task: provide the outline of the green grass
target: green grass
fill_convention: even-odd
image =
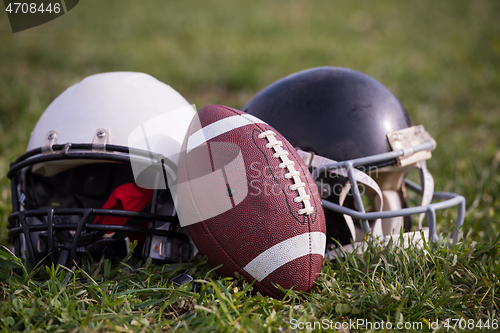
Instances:
[[[427,166],[435,177],[436,189],[457,192],[465,196],[467,205],[463,242],[455,246],[443,244],[432,245],[429,251],[393,247],[379,251],[373,247],[363,256],[349,256],[337,262],[325,262],[316,292],[309,295],[293,292],[284,300],[274,300],[249,293],[243,281],[219,278],[201,259],[184,266],[145,267],[133,272],[126,267],[110,267],[108,262],[89,263],[71,273],[41,269],[33,276],[17,277],[9,267],[20,264],[3,252],[0,256],[0,328],[4,331],[28,330],[81,331],[156,331],[164,329],[207,331],[265,331],[287,330],[292,319],[307,321],[360,319],[419,322],[461,318],[479,320],[498,318],[499,259],[498,244],[500,207],[500,2],[493,0],[459,1],[283,1],[109,1],[83,0],[68,14],[37,28],[14,34],[10,30],[6,14],[0,13],[0,244],[6,244],[6,223],[10,208],[10,187],[5,175],[11,162],[24,151],[32,128],[47,105],[67,87],[94,73],[121,70],[146,72],[171,85],[198,107],[208,104],[219,103],[239,108],[258,91],[275,80],[298,70],[325,65],[349,67],[369,74],[390,88],[407,108],[414,123],[424,125],[439,144]],[[200,280],[202,294],[191,294],[184,288],[171,287],[167,279],[183,272],[190,273]],[[454,214],[439,214],[439,231],[447,232]]]
[[[498,321],[499,285],[498,244],[480,245],[471,250],[467,245],[431,244],[425,249],[413,248],[405,249],[393,244],[384,249],[373,245],[362,255],[349,255],[335,262],[325,262],[317,287],[311,294],[290,291],[282,301],[251,294],[252,286],[245,282],[228,278],[219,278],[202,260],[187,264],[158,267],[147,263],[141,268],[132,270],[128,264],[113,267],[106,259],[57,273],[53,268],[40,268],[23,279],[13,274],[10,267],[23,267],[17,258],[10,257],[5,251],[0,252],[0,274],[4,300],[0,305],[0,322],[6,331],[24,330],[29,331],[118,331],[129,332],[170,330],[275,332],[281,330],[288,331],[300,322],[305,324],[317,322],[332,327],[330,322],[347,323],[351,320],[365,319],[370,322],[390,322],[394,327],[400,322],[427,330],[436,321],[473,319],[475,325],[489,321],[490,325]],[[180,272],[186,272],[196,277],[195,281],[201,288],[200,293],[192,293],[190,286],[176,287],[168,281]],[[447,331],[442,323],[440,331]]]

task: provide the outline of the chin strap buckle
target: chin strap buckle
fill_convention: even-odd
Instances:
[[[109,131],[106,129],[100,128],[96,130],[92,143],[92,151],[95,153],[105,153],[106,151],[106,144],[109,143]]]
[[[42,144],[41,150],[42,148],[42,154],[45,155],[52,154],[56,152],[53,150],[53,145],[58,143],[57,142],[58,134],[56,131],[51,131],[46,134],[43,144]]]
[[[425,131],[423,125],[419,125],[388,133],[387,138],[393,151],[403,150],[403,155],[398,157],[398,166],[406,166],[421,161],[426,160],[431,158],[431,151],[435,148],[436,144],[434,140],[429,133]],[[419,146],[430,141],[433,145],[428,149],[415,152],[415,147]]]

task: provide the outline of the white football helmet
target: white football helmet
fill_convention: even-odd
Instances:
[[[34,265],[40,261],[64,265],[70,265],[83,254],[88,253],[94,257],[104,255],[120,261],[127,256],[129,240],[137,240],[143,259],[151,258],[160,263],[188,261],[196,251],[187,234],[178,224],[175,207],[168,189],[167,175],[174,174],[184,135],[196,111],[177,91],[147,74],[127,72],[115,72],[93,75],[70,87],[52,102],[39,119],[31,135],[27,151],[12,163],[8,176],[11,180],[13,213],[9,218],[9,239],[16,255],[26,258]]]

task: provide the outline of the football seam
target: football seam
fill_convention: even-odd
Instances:
[[[311,224],[308,224],[309,230],[309,258],[308,263],[309,261],[309,271],[307,284],[308,288],[310,287],[312,282],[311,280],[311,276],[313,272],[313,261],[312,244],[311,233],[312,231]]]
[[[224,248],[213,234],[208,226],[204,220],[200,224],[202,225],[205,232],[211,238],[222,253],[239,271],[239,273],[246,277],[247,280],[255,281],[256,284],[270,295],[276,298],[280,298],[278,294],[270,289],[262,283],[258,281],[235,262],[226,252]],[[197,208],[196,201],[192,194],[191,188],[190,188],[189,194],[191,198],[191,206],[197,214],[200,219],[201,215]],[[237,115],[240,115],[229,107],[221,106],[225,109],[228,110]],[[186,174],[189,178],[189,172],[187,169],[187,163],[186,165]],[[253,125],[259,125],[257,124],[252,121]],[[212,159],[211,162],[212,165]],[[308,251],[311,252],[311,250]]]
[[[305,173],[302,165],[298,159],[301,156],[297,156],[293,150],[287,145],[288,150],[287,151],[292,154],[292,155],[298,163],[301,171],[304,176],[312,201],[313,201],[315,210],[314,215],[314,219],[312,216],[304,214],[304,221],[300,222],[295,216],[287,200],[285,200],[289,211],[293,218],[303,225],[308,224],[309,233],[309,271],[307,285],[311,287],[311,277],[313,269],[313,265],[312,242],[310,233],[312,232],[311,224],[314,224],[318,215],[317,207],[317,203],[311,190],[309,181]],[[257,144],[253,135],[252,134],[252,139],[255,145],[259,150],[263,154],[269,168],[271,169],[267,156]],[[262,131],[266,131],[266,128],[261,124],[250,121],[257,127]],[[275,173],[270,172],[274,180],[286,196],[284,190],[278,182],[274,174]],[[228,107],[222,106],[227,110],[239,116],[238,112]],[[305,219],[309,219],[311,223],[307,223]],[[253,132],[257,131],[254,128]]]
[[[299,222],[299,223],[304,224],[306,223],[305,219],[308,217],[311,221],[311,224],[315,222],[318,215],[318,207],[317,203],[311,190],[311,186],[307,176],[304,170],[304,168],[301,162],[303,160],[296,153],[294,148],[290,146],[288,141],[279,133],[285,140],[284,145],[285,143],[288,149],[287,151],[292,154],[297,163],[300,167],[302,174],[303,174],[309,190],[309,193],[314,204],[314,208],[315,212],[314,213],[315,217],[308,215],[304,216],[304,221],[303,223]],[[262,124],[253,122],[251,119],[249,119],[255,126],[259,128],[263,131],[267,130]],[[234,110],[225,106],[221,106],[224,108],[232,112],[237,115],[239,114]],[[269,166],[269,164],[267,157],[257,144],[256,145],[258,148],[264,155]],[[252,136],[254,142],[255,144],[255,140]],[[271,129],[275,129],[273,128],[270,126]],[[287,202],[288,205],[288,199]]]
[[[264,151],[258,146],[257,142],[255,142],[255,138],[252,134],[252,139],[255,145],[263,155],[270,170],[270,174],[272,175],[273,179],[283,193],[285,197],[285,201],[290,214],[296,221],[302,225],[304,225],[307,223],[305,219],[309,217],[304,215],[302,223],[299,218],[295,216],[294,212],[295,211],[291,209],[290,204],[288,201],[287,196],[284,189],[283,189],[273,173],[270,165],[269,160]],[[258,130],[254,128],[253,132],[258,132]]]
[[[263,284],[259,282],[252,276],[247,272],[227,254],[224,248],[213,234],[208,226],[204,220],[199,223],[203,228],[205,232],[213,241],[218,248],[221,253],[239,270],[239,273],[246,277],[246,279],[251,281],[255,280],[257,284],[269,294],[276,298],[279,298],[278,295]],[[199,210],[195,208],[197,207],[195,198],[192,195],[191,191],[188,192],[191,198],[191,206],[196,212],[200,218]]]
[[[280,162],[278,166],[281,169],[287,169],[288,173],[284,175],[284,178],[290,180],[293,184],[288,186],[288,189],[292,191],[297,192],[293,202],[300,203],[304,206],[296,212],[300,215],[310,215],[314,212],[314,208],[311,204],[310,199],[311,195],[307,193],[306,188],[307,183],[303,182],[303,178],[307,176],[299,171],[301,169],[295,167],[295,162],[301,163],[297,160],[295,161],[292,154],[289,159],[290,152],[282,147],[283,143],[287,139],[271,130],[266,130],[258,135],[258,139],[268,139],[265,148],[275,152],[271,156],[275,159],[279,159]],[[277,140],[276,136],[282,140],[282,141]],[[287,148],[286,144],[284,148]]]
[[[314,221],[310,215],[304,215],[302,223],[296,216],[291,208],[288,200],[285,200],[288,209],[290,213],[297,222],[303,225],[307,224],[307,218],[309,218],[312,224]],[[252,135],[252,140],[256,146],[263,155],[270,170],[272,171],[267,155],[264,152],[255,141],[255,137]],[[249,119],[252,124],[257,127],[263,132],[267,130],[262,124],[256,123],[253,120]],[[236,115],[240,116],[242,115],[235,110],[226,106],[220,105],[219,106]],[[279,183],[275,176],[273,172],[270,172],[274,180],[282,191],[286,198],[287,196],[284,190]],[[301,163],[298,160],[296,154],[292,152],[293,156],[300,166],[302,172],[305,176]],[[315,204],[315,216],[317,216],[317,209],[316,202],[314,199],[313,201]],[[307,177],[303,176],[306,178],[307,185],[311,194],[309,180],[308,182]],[[252,131],[254,132],[257,130],[255,129]]]
[[[297,218],[295,216],[287,200],[285,200],[290,213],[296,221],[303,225],[308,224],[309,234],[312,231],[311,224],[314,224],[318,214],[317,209],[317,203],[313,195],[311,190],[309,181],[305,175],[302,165],[297,158],[298,157],[292,150],[288,149],[288,150],[297,161],[304,176],[310,194],[313,200],[315,211],[315,217],[308,215],[304,215],[304,221],[302,222]],[[313,266],[312,259],[312,251],[311,236],[309,235],[309,271],[307,285],[310,286],[311,284],[311,277]],[[253,134],[252,139],[255,145],[264,156],[266,160],[268,167],[270,168],[269,160],[266,155],[258,145],[255,141]],[[250,120],[256,127],[260,128],[261,131],[266,131],[267,129],[261,124],[256,123]],[[231,112],[236,115],[241,115],[231,108],[220,105],[225,109]],[[274,173],[270,172],[274,180],[278,185],[285,195],[284,190],[278,182],[275,177]],[[306,218],[309,219],[311,223],[307,223]],[[257,131],[254,128],[253,132]],[[229,260],[233,261],[230,257]]]
[[[312,192],[311,189],[311,185],[307,176],[306,175],[306,171],[309,172],[309,170],[304,171],[304,166],[300,162],[298,163],[304,175],[305,181],[307,182],[307,186],[309,190],[311,198],[310,200],[312,200],[314,204],[314,208],[315,210],[314,214],[314,218],[311,216],[312,214],[308,216],[313,224],[314,224],[318,216],[318,206],[315,197]],[[294,147],[293,151],[290,147],[290,146],[286,148],[290,148],[288,150],[293,156],[297,161],[301,161],[301,157],[297,155]]]
[[[305,173],[302,165],[298,159],[301,156],[297,156],[293,150],[287,145],[288,150],[287,151],[292,154],[292,155],[298,163],[298,164],[306,182],[309,190],[309,193],[314,204],[315,211],[314,214],[314,219],[312,216],[304,214],[303,222],[298,221],[294,214],[289,205],[288,200],[285,201],[290,212],[294,219],[296,219],[300,224],[305,225],[307,222],[309,233],[309,261],[309,271],[307,285],[311,286],[311,277],[313,269],[313,264],[312,243],[311,236],[312,228],[311,224],[314,224],[318,215],[317,207],[317,203],[311,190],[309,181]],[[265,158],[269,168],[271,169],[267,156],[257,144],[253,135],[252,134],[252,139],[254,143],[259,150],[263,154]],[[265,127],[261,124],[255,123],[252,120],[252,123],[263,131],[266,131]],[[273,178],[285,195],[285,199],[286,195],[272,172],[271,173]],[[227,107],[223,107],[237,115],[238,113]],[[305,220],[310,219],[310,224]],[[287,142],[285,139],[285,145]],[[254,128],[254,132],[256,131]]]

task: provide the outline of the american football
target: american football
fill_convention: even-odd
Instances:
[[[207,257],[210,265],[217,268],[222,276],[235,276],[236,271],[250,282],[255,280],[254,289],[265,295],[279,298],[284,295],[273,285],[279,285],[285,289],[308,291],[312,289],[320,271],[325,250],[325,220],[318,191],[307,168],[289,142],[273,128],[257,118],[234,109],[218,105],[209,105],[199,110],[187,132],[179,162],[178,175],[178,212],[182,226],[187,226],[188,231],[199,251]]]

